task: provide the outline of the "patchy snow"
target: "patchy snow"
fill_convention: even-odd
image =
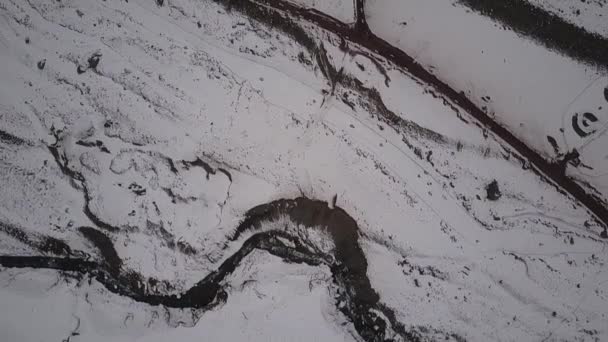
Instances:
[[[238,276],[230,278],[229,301],[207,312],[199,313],[201,319],[195,324],[188,317],[188,313],[156,307],[149,307],[127,300],[114,297],[98,284],[83,286],[82,282],[74,279],[63,279],[53,272],[28,270],[7,271],[0,273],[0,306],[13,308],[10,313],[3,310],[0,325],[3,341],[62,341],[69,337],[71,341],[144,341],[148,342],[173,340],[182,341],[194,341],[202,338],[218,341],[256,341],[268,339],[302,341],[313,340],[336,341],[355,341],[346,322],[334,314],[331,295],[326,286],[329,280],[328,270],[293,264],[285,264],[279,259],[262,252],[251,254],[237,272]]]
[[[576,25],[584,28],[588,31],[608,37],[608,3],[604,0],[573,1],[567,0],[527,0],[532,4],[548,11]]]
[[[608,83],[606,71],[574,61],[568,57],[547,49],[500,24],[470,10],[456,1],[428,0],[388,1],[367,1],[366,6],[366,17],[371,30],[377,35],[403,50],[453,88],[466,94],[469,99],[520,139],[549,159],[557,159],[576,148],[581,155],[582,164],[595,168],[591,172],[584,166],[574,167],[570,164],[567,172],[578,175],[597,189],[604,200],[608,200],[608,176],[601,171],[607,156],[601,146],[607,145],[608,100],[603,96]],[[580,117],[586,111],[591,111],[597,119],[593,122],[587,120],[590,127],[585,127],[586,134],[582,136],[574,131],[572,118]],[[442,18],[442,25],[436,25],[436,18]],[[556,142],[557,152],[550,139]]]
[[[341,50],[339,37],[294,19],[325,51],[328,63],[359,83],[333,79],[307,47],[286,34],[211,1],[172,0],[159,7],[154,1],[132,0],[128,2],[11,0],[0,3],[0,116],[0,185],[4,190],[0,200],[0,255],[55,255],[36,240],[50,237],[66,241],[76,257],[100,261],[105,255],[78,228],[92,226],[109,238],[124,269],[172,286],[150,288],[163,294],[180,294],[214,271],[242,247],[244,238],[228,240],[249,209],[276,199],[303,196],[332,201],[356,220],[372,286],[403,325],[429,339],[462,336],[470,340],[601,339],[607,338],[606,243],[598,237],[604,229],[584,207],[532,170],[508,145],[478,127],[467,113],[370,51]],[[63,340],[200,340],[202,336],[217,340],[280,340],[301,338],[337,341],[358,339],[356,330],[339,309],[329,267],[289,263],[262,251],[253,251],[221,285],[228,298],[209,310],[172,309],[138,302],[110,291],[87,275],[76,279],[51,270],[0,268],[0,304],[0,323],[0,329],[10,341]],[[385,7],[370,4],[370,25],[387,39],[396,38],[398,45],[455,83],[478,75],[483,82],[465,84],[477,97],[490,96],[488,107],[500,114],[507,104],[511,115],[506,125],[525,123],[519,132],[538,148],[545,148],[547,131],[558,131],[571,92],[597,78],[596,73],[507,32],[508,42],[476,61],[455,44],[455,38],[425,20],[406,17],[408,31],[388,31],[396,15],[407,15],[410,3],[387,2]],[[504,82],[511,69],[494,67],[501,53],[518,63],[539,63],[515,84]],[[489,20],[470,14],[453,16],[455,25],[465,30],[494,30]],[[417,5],[418,11],[450,16],[464,9],[429,0]],[[302,233],[283,216],[259,229]],[[323,233],[306,236],[324,254],[333,248]],[[488,198],[486,187],[495,180],[501,195],[496,201]],[[545,122],[526,120],[529,110],[553,116]],[[100,55],[99,63],[93,66],[89,58]]]
[[[305,8],[309,8],[317,10],[320,12],[335,18],[345,23],[353,23],[355,20],[355,15],[354,0],[287,0]]]

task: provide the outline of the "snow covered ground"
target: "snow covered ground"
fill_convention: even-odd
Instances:
[[[460,1],[426,0],[372,0],[366,2],[366,18],[372,32],[403,50],[453,88],[464,92],[470,100],[523,141],[550,160],[563,159],[566,154],[576,149],[580,155],[581,164],[568,166],[567,174],[576,178],[591,192],[604,200],[608,201],[608,175],[606,171],[608,156],[604,147],[608,144],[608,80],[607,69],[574,60],[561,52],[551,50],[506,25],[473,11]],[[607,21],[600,16],[606,5],[595,4],[597,18],[584,23],[584,27],[593,27],[601,31],[608,28]],[[560,1],[544,1],[545,6],[557,6]],[[584,119],[585,112],[591,114],[590,119]]]
[[[322,13],[326,14],[335,18],[345,23],[353,23],[355,20],[355,14],[354,1],[350,0],[335,0],[331,1],[321,0],[288,0],[291,2],[305,8],[309,8],[317,10]]]
[[[608,38],[608,3],[604,0],[573,1],[565,0],[527,0],[532,4],[548,11],[576,25],[584,28],[590,32],[596,33]]]
[[[583,206],[535,171],[507,144],[479,127],[466,112],[386,60],[298,18],[280,19],[262,6],[195,0],[105,2],[76,0],[58,2],[5,0],[0,3],[0,235],[0,337],[10,341],[183,340],[378,340],[381,336],[397,340],[602,340],[607,338],[608,284],[606,241],[599,237],[605,229]],[[259,231],[282,232],[282,239],[261,242],[216,283],[219,287],[208,306],[160,305],[154,300],[177,303],[202,281],[214,277],[259,234],[234,232],[252,216],[250,209],[278,199],[301,197],[327,200],[331,219],[336,216],[333,201],[357,222],[356,238],[322,216],[311,219],[318,225],[295,223],[298,214],[259,222]],[[569,90],[594,79],[596,71],[568,61],[552,80],[568,77],[571,85],[551,91],[534,87],[541,71],[521,80],[552,108],[559,108]],[[527,98],[513,102],[513,92],[494,94],[514,84],[490,82],[508,71],[489,72],[499,53],[487,60],[487,84],[469,84],[479,97],[491,96],[491,106],[508,105],[515,121],[531,106],[546,107]],[[365,289],[368,280],[379,299],[362,298],[376,311],[353,317],[348,288]],[[357,265],[367,272],[351,284],[336,275],[360,249],[365,260]],[[547,68],[563,59],[513,35],[511,46],[546,58]],[[417,55],[422,60],[446,38],[422,25],[432,44],[421,43]],[[392,12],[370,4],[371,29],[383,27],[376,18]],[[52,271],[63,263],[50,257],[78,261],[76,270]],[[18,267],[17,260],[50,260],[45,267]],[[521,132],[559,129],[557,119]],[[455,63],[462,57],[446,43],[446,56]],[[314,250],[323,262],[302,256],[301,248]],[[440,2],[429,1],[424,5],[443,14]],[[443,75],[442,59],[428,63]],[[486,19],[480,18],[471,28],[486,29]],[[362,328],[372,317],[379,324],[371,330]],[[39,255],[41,259],[7,258]]]

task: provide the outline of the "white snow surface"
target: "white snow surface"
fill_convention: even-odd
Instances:
[[[546,136],[555,138],[562,155],[576,148],[581,156],[582,165],[578,167],[569,165],[567,172],[583,182],[591,184],[595,190],[590,190],[608,203],[608,175],[606,171],[608,136],[608,100],[603,95],[608,86],[607,70],[584,64],[546,48],[501,24],[474,12],[454,0],[371,0],[366,2],[366,18],[372,32],[401,49],[457,91],[463,91],[469,99],[512,133],[546,158],[552,160],[559,157]],[[592,112],[599,119],[585,130],[589,135],[582,137],[574,134],[572,119],[586,112]],[[595,19],[597,25],[604,27],[607,20]],[[598,6],[598,10],[605,11],[606,5]],[[554,5],[560,1],[550,1]]]
[[[379,57],[340,52],[338,37],[302,22],[308,33],[324,44],[332,63],[376,90],[386,106],[409,124],[397,130],[378,120],[378,113],[360,103],[361,95],[339,85],[333,90],[308,51],[289,36],[211,1],[172,0],[160,8],[154,1],[36,0],[3,0],[0,7],[0,130],[5,133],[0,140],[0,220],[34,236],[49,236],[67,241],[71,248],[98,259],[98,252],[76,229],[81,226],[96,226],[83,212],[86,188],[91,212],[102,221],[119,228],[117,232],[102,231],[110,237],[126,268],[171,283],[180,292],[202,279],[241,246],[242,239],[223,246],[248,209],[271,200],[303,195],[328,201],[337,193],[338,204],[357,221],[372,285],[404,326],[423,332],[428,340],[445,339],[441,332],[453,332],[471,341],[574,340],[608,340],[608,279],[606,243],[598,237],[603,228],[585,208],[527,167],[508,145],[479,128],[465,111],[429,91],[422,83]],[[148,305],[111,293],[95,281],[73,279],[48,270],[0,268],[0,341],[95,341],[304,340],[347,341],[359,339],[351,324],[336,308],[329,269],[286,263],[264,252],[255,252],[226,280],[227,302],[203,313]],[[475,60],[429,19],[409,17],[408,6],[417,6],[417,13],[449,16],[460,30],[495,30],[487,18],[451,14],[464,10],[435,0],[386,2],[368,7],[372,29],[454,82],[475,79],[459,87],[479,97],[491,96],[490,110],[511,115],[505,125],[524,125],[518,132],[540,150],[546,149],[543,136],[560,128],[562,114],[576,92],[597,78],[597,72],[547,51],[504,30],[505,39]],[[82,185],[63,174],[47,148],[56,142],[52,132],[58,132],[70,168],[84,175]],[[38,251],[0,231],[0,255],[39,255]],[[535,65],[514,84],[503,80],[514,78],[512,69],[495,67],[500,55],[510,63]],[[486,199],[486,186],[495,179],[503,195],[497,202]],[[95,53],[102,54],[97,68],[76,72]],[[544,123],[525,119],[530,111],[552,117]],[[187,164],[199,158],[209,164],[214,173]],[[407,30],[393,32],[394,20],[408,20]],[[475,49],[480,51],[489,36],[479,35]],[[195,255],[171,246],[171,242],[194,249]]]

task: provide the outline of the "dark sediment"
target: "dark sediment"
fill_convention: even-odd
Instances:
[[[496,180],[494,180],[486,186],[487,198],[488,199],[492,201],[497,201],[501,196],[501,192],[500,192],[498,184]]]
[[[329,208],[325,202],[303,198],[279,200],[255,207],[248,212],[230,240],[234,242],[245,233],[252,232],[237,252],[227,258],[216,270],[210,273],[192,287],[180,294],[164,294],[150,290],[157,280],[147,279],[136,273],[126,271],[109,238],[103,233],[92,228],[84,227],[79,229],[100,251],[102,262],[97,262],[79,258],[34,256],[0,256],[0,265],[4,267],[50,269],[72,272],[94,278],[112,292],[147,304],[178,308],[205,309],[227,299],[227,294],[222,287],[223,280],[235,270],[246,256],[256,249],[265,251],[282,258],[287,262],[304,263],[312,266],[327,265],[333,276],[333,283],[337,289],[336,302],[337,308],[352,322],[360,336],[367,341],[390,341],[395,335],[410,341],[420,341],[420,334],[415,330],[408,330],[396,320],[394,312],[380,301],[379,295],[371,286],[367,273],[367,261],[359,242],[359,231],[357,223],[341,207]],[[304,241],[300,235],[286,230],[256,231],[266,222],[274,220],[280,216],[286,216],[305,229],[321,229],[334,245],[330,253],[310,241]],[[168,284],[165,289],[172,288]]]
[[[79,230],[83,236],[96,246],[100,253],[103,261],[108,271],[115,275],[119,273],[122,266],[122,261],[115,249],[113,243],[107,235],[96,229],[89,227],[80,227]]]
[[[20,145],[25,144],[28,142],[23,139],[7,132],[0,130],[0,141],[7,144],[12,145]]]

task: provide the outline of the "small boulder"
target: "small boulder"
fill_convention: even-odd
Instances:
[[[94,69],[98,66],[101,56],[102,56],[101,53],[97,52],[96,52],[87,60],[89,68]]]
[[[77,73],[80,74],[84,74],[82,73],[86,72],[87,68],[80,65],[78,65],[77,68]]]
[[[486,186],[487,198],[488,199],[492,201],[495,201],[499,199],[502,195],[499,188],[498,184],[496,180],[493,180],[491,183]]]

